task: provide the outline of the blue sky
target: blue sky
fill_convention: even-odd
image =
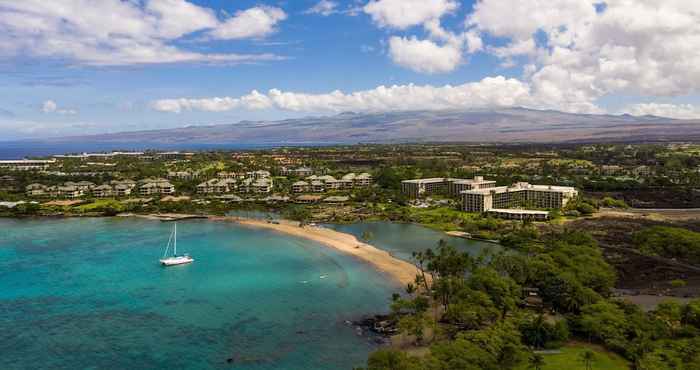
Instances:
[[[40,0],[0,1],[0,140],[22,138],[122,131],[190,125],[232,123],[246,119],[267,119],[332,114],[344,111],[378,111],[412,109],[469,109],[514,106],[592,113],[656,114],[680,118],[699,118],[697,89],[700,84],[699,21],[688,8],[698,8],[697,2],[674,0],[662,5],[644,0],[633,6],[623,0],[600,1],[584,0],[553,0],[549,2],[509,0],[460,1],[454,0],[299,0],[277,1],[217,0],[63,0],[50,5]]]

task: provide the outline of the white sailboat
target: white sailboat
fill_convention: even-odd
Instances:
[[[171,266],[185,264],[193,262],[194,260],[189,254],[177,255],[177,224],[175,223],[166,248],[163,258],[158,261],[164,266]],[[172,256],[168,257],[168,253],[171,243],[173,246],[173,252]]]

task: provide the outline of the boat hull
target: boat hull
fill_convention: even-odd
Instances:
[[[190,257],[170,257],[172,258],[161,259],[160,261],[161,265],[166,266],[173,266],[191,263],[195,260],[194,259]]]

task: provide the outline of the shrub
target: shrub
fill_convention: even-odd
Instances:
[[[633,235],[633,239],[641,252],[650,255],[657,255],[665,257],[683,259],[693,263],[700,263],[700,233],[677,227],[655,226],[639,231]]]
[[[685,281],[681,279],[675,279],[670,282],[671,286],[675,288],[679,288],[683,287],[687,285],[686,281]]]

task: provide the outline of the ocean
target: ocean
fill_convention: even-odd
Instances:
[[[72,218],[68,219],[0,219],[0,369],[350,369],[364,364],[369,353],[377,348],[373,337],[346,323],[366,315],[388,311],[390,294],[401,289],[367,264],[316,243],[267,231],[245,228],[234,224],[197,220],[178,223],[178,250],[192,254],[196,261],[188,265],[165,268],[158,265],[173,224],[133,218]]]
[[[115,142],[65,141],[39,141],[27,140],[25,141],[0,141],[0,160],[10,160],[31,157],[44,157],[53,155],[89,152],[134,151],[154,150],[163,151],[222,151],[267,149],[285,146],[309,146],[332,145],[332,143],[305,143],[301,144],[285,143],[245,143],[211,144],[181,143],[165,144],[145,142],[144,143],[132,142],[123,143]]]

